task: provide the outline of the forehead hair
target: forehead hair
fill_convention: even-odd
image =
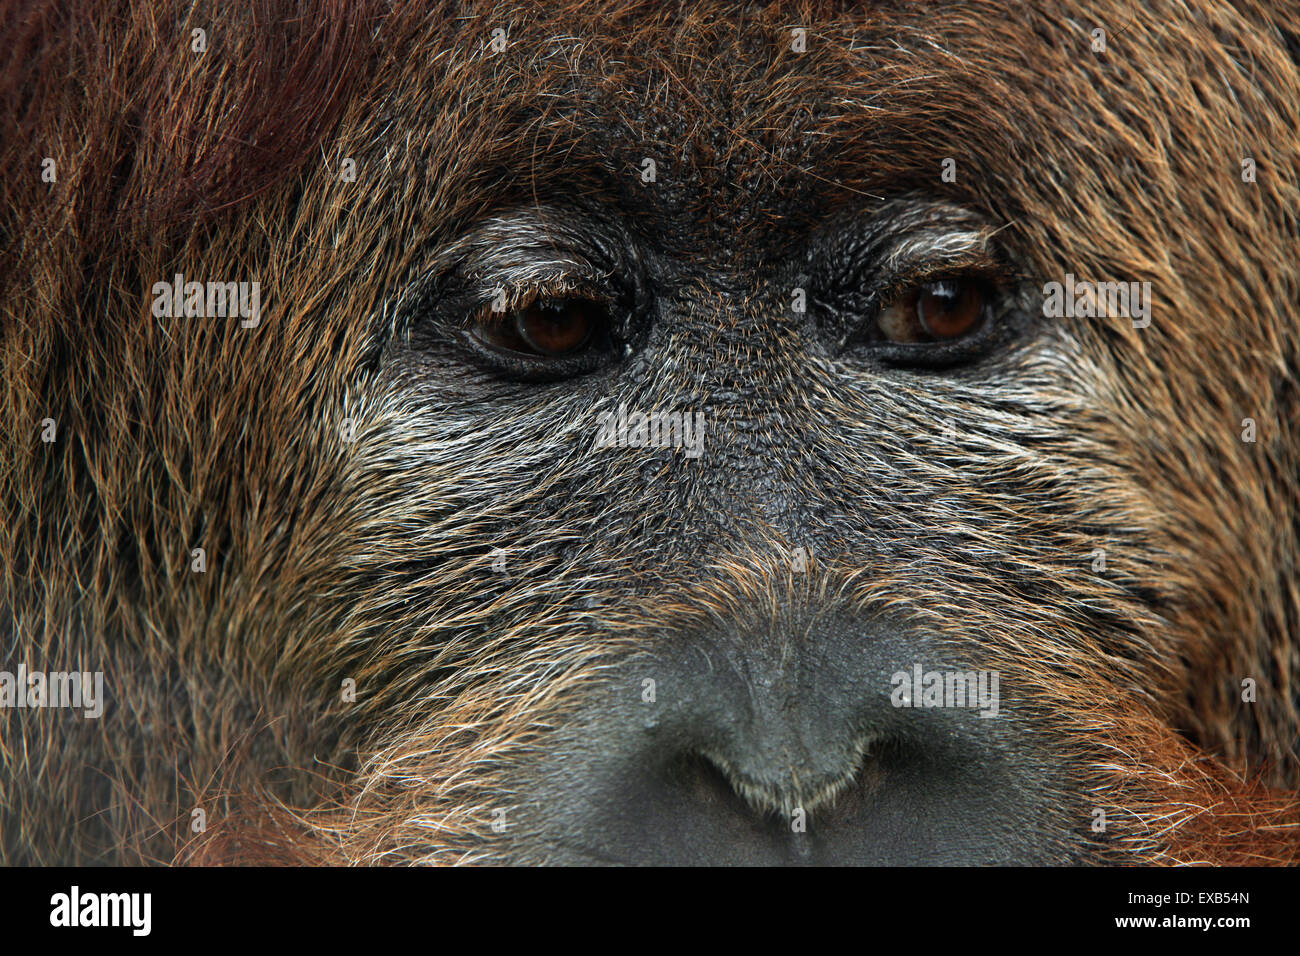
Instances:
[[[55,199],[73,205],[83,235],[135,233],[227,215],[313,164],[344,159],[329,140],[340,133],[355,156],[384,161],[374,189],[434,205],[445,228],[459,228],[486,211],[566,193],[635,207],[641,216],[764,240],[815,222],[828,206],[865,205],[919,190],[1017,224],[1006,237],[1034,250],[1052,246],[1030,222],[1050,208],[1075,208],[1095,219],[1118,188],[1136,233],[1203,185],[1206,168],[1235,167],[1244,144],[1276,141],[1269,119],[1280,107],[1269,97],[1295,91],[1294,70],[1279,75],[1278,39],[1249,23],[1250,9],[1206,11],[1210,28],[1238,38],[1233,44],[1188,46],[1169,25],[1138,17],[1115,23],[1115,7],[1103,3],[1070,17],[1026,3],[694,4],[668,10],[658,4],[410,4],[339,0],[262,0],[250,5],[124,5],[106,15],[94,4],[19,3],[5,8],[12,54],[0,68],[0,95],[12,168],[34,169],[50,156],[64,173],[56,189],[20,176],[5,184],[8,213]],[[647,190],[638,174],[647,158],[656,164],[657,188]],[[1110,39],[1105,53],[1094,50],[1097,29]],[[944,160],[953,161],[955,177],[940,176]]]

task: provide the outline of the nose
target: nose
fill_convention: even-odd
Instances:
[[[854,785],[878,738],[889,726],[888,701],[878,646],[873,647],[869,635],[847,633],[843,622],[832,621],[767,640],[743,633],[712,634],[683,644],[660,661],[650,748],[676,758],[706,777],[716,777],[755,813],[788,817],[817,810]]]
[[[660,864],[870,864],[1063,862],[1069,853],[1039,828],[1059,800],[1041,742],[1023,737],[1003,706],[992,720],[969,704],[916,707],[910,677],[919,670],[945,672],[939,638],[885,619],[827,613],[766,630],[725,626],[690,634],[660,635],[652,649],[626,662],[560,732],[565,739],[541,782],[532,786],[536,838],[545,843],[545,859]]]

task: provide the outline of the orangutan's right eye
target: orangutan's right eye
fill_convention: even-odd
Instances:
[[[531,358],[560,358],[579,354],[609,323],[607,304],[576,296],[544,297],[539,296],[521,307],[502,313],[489,311],[477,318],[472,333],[483,345]]]

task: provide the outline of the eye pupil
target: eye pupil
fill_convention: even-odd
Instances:
[[[594,303],[578,299],[557,299],[534,302],[516,313],[516,329],[525,343],[539,354],[550,356],[565,355],[576,351],[584,346],[592,333],[596,320]]]
[[[960,280],[943,280],[922,285],[916,303],[917,318],[925,333],[935,339],[951,339],[972,331],[978,324],[984,313],[984,295],[979,285],[973,282]]]

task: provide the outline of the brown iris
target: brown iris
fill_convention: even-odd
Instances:
[[[606,312],[602,303],[578,297],[540,298],[520,308],[501,314],[489,314],[477,325],[475,333],[484,342],[495,347],[528,355],[553,358],[575,354],[587,345]]]
[[[987,295],[983,284],[973,279],[955,278],[935,281],[916,286],[881,310],[876,324],[887,340],[899,343],[941,342],[960,338],[978,330],[985,320]]]

